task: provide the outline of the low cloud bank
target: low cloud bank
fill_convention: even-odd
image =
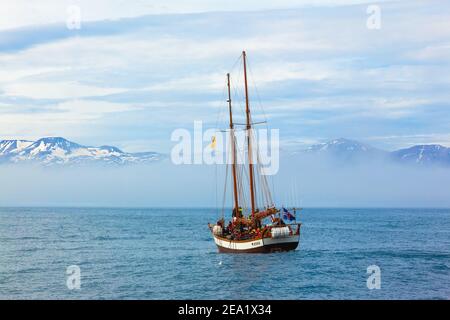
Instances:
[[[195,206],[212,207],[222,205],[224,168],[204,165],[173,165],[168,159],[155,164],[114,168],[49,168],[7,165],[0,166],[1,185],[0,194],[0,206],[121,206],[138,207],[142,206],[157,207]],[[450,207],[450,169],[446,168],[397,165],[386,161],[375,161],[367,163],[337,163],[329,159],[290,156],[281,158],[280,172],[273,178],[274,198],[277,204],[310,206],[365,207]]]

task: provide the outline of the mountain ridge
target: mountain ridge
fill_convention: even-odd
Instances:
[[[399,163],[425,165],[439,165],[450,166],[450,148],[437,144],[422,144],[396,150],[392,151],[388,151],[376,148],[358,141],[344,138],[339,138],[323,143],[315,144],[303,150],[304,154],[326,155],[346,161],[351,160],[382,159],[391,160]]]
[[[45,137],[34,141],[19,139],[0,140],[0,164],[11,163],[38,163],[46,166],[57,165],[80,165],[89,164],[124,165],[156,162],[165,156],[153,151],[131,153],[122,151],[121,149],[111,145],[93,146],[82,145],[60,137]],[[382,150],[358,141],[344,138],[340,138],[321,143],[312,145],[305,149],[301,150],[302,154],[317,156],[329,156],[340,161],[340,163],[350,163],[379,160],[389,160],[403,164],[413,164],[425,166],[437,165],[450,167],[450,148],[437,144],[422,144],[391,151]]]
[[[162,154],[155,152],[147,152],[131,153],[125,152],[118,148],[113,146],[105,145],[99,147],[82,145],[68,140],[62,137],[44,137],[35,141],[23,140],[0,140],[0,163],[39,163],[47,166],[54,165],[72,165],[91,164],[122,165],[154,162],[162,158]]]

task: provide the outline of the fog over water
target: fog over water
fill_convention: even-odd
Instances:
[[[160,162],[148,165],[121,167],[44,167],[21,165],[0,165],[1,186],[0,206],[107,206],[194,207],[198,206],[207,207],[222,206],[225,166],[203,165],[173,165],[169,158]],[[269,179],[275,202],[279,205],[298,205],[306,207],[450,207],[450,168],[424,167],[397,164],[384,160],[345,162],[339,162],[331,159],[293,155],[281,155],[279,173]]]

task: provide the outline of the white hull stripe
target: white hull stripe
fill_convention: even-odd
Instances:
[[[299,242],[299,235],[293,235],[283,238],[278,238],[274,239],[270,238],[258,239],[253,241],[243,242],[237,242],[221,239],[214,236],[214,240],[217,245],[228,249],[237,250],[247,250],[261,247],[269,245],[281,244],[295,242]]]

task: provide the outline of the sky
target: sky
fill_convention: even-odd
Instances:
[[[343,166],[300,159],[282,150],[298,150],[312,144],[342,137],[361,141],[382,149],[392,150],[418,144],[442,144],[450,147],[450,3],[446,1],[426,1],[304,0],[191,1],[57,0],[0,1],[0,139],[36,139],[49,136],[61,136],[84,145],[114,145],[128,152],[153,151],[169,154],[176,143],[170,139],[176,129],[193,130],[195,121],[202,121],[204,129],[227,126],[226,73],[231,72],[235,113],[239,121],[243,111],[241,51],[247,50],[249,66],[250,100],[254,119],[268,120],[270,129],[279,129],[282,156],[279,173],[272,178],[276,204],[293,204],[303,206],[422,206],[435,207],[450,206],[448,183],[450,171],[437,168],[421,168],[382,163]],[[221,206],[220,193],[223,180],[215,166],[176,166],[168,160],[142,167],[55,169],[20,166],[1,166],[0,173],[3,183],[0,199],[1,205],[150,206]],[[374,4],[379,11],[379,28],[372,28]],[[292,180],[299,186],[294,199],[288,199]],[[80,18],[78,22],[72,18],[78,14]]]
[[[155,151],[168,153],[175,143],[170,140],[172,130],[180,128],[192,129],[195,120],[202,120],[206,126],[214,127],[220,114],[226,106],[224,91],[227,71],[232,71],[232,79],[239,83],[241,75],[235,63],[244,49],[248,52],[251,77],[250,99],[255,111],[263,110],[272,128],[280,129],[281,147],[294,149],[340,137],[354,139],[388,150],[424,143],[436,143],[450,146],[450,3],[446,1],[329,1],[255,0],[234,2],[204,0],[190,1],[123,1],[45,0],[39,1],[9,0],[0,2],[0,139],[33,139],[47,136],[61,136],[78,143],[90,145],[115,145],[127,151]],[[367,28],[368,6],[377,4],[381,12],[379,29]],[[73,14],[73,5],[81,11],[80,28],[68,28],[67,22]]]

